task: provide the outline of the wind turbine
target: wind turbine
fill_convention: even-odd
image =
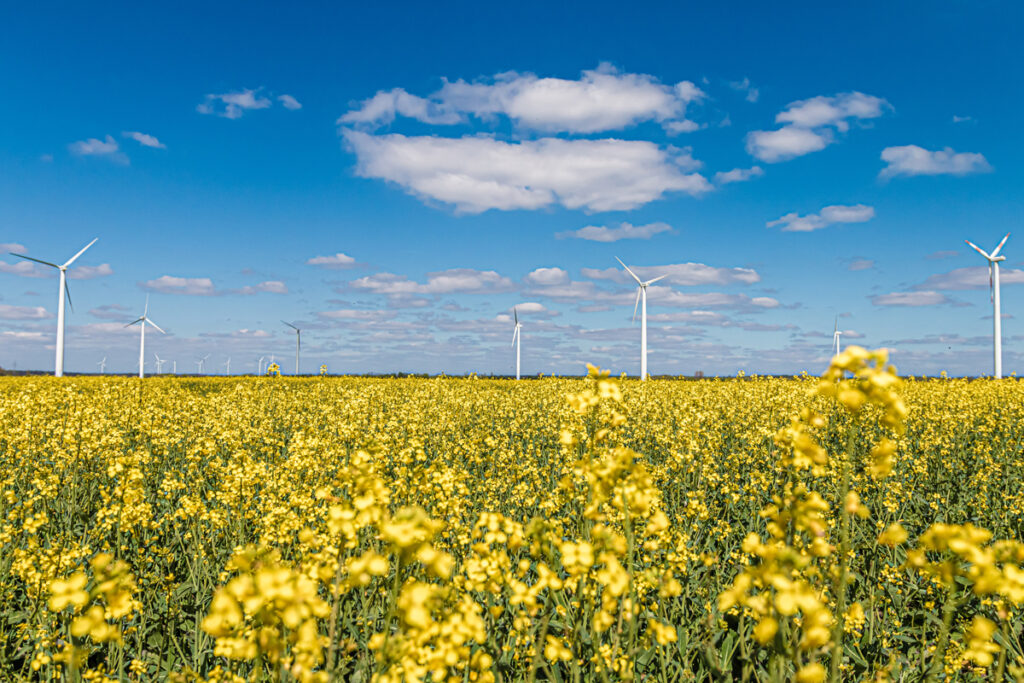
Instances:
[[[1000,282],[999,277],[999,262],[1004,261],[1006,256],[1000,256],[999,252],[1008,240],[1009,232],[991,253],[987,253],[968,240],[964,240],[967,244],[984,257],[988,262],[990,281],[990,296],[993,303],[994,312],[993,325],[994,347],[994,378],[1002,379],[1001,344]]]
[[[198,372],[197,374],[203,374],[203,370],[205,361],[209,358],[209,353],[207,355],[201,358],[196,361]]]
[[[229,356],[225,364],[226,369],[225,373],[226,375],[230,375],[230,366],[231,360]]]
[[[147,297],[143,315],[134,321],[125,325],[126,328],[135,324],[140,324],[140,342],[139,365],[139,377],[144,379],[144,359],[145,333],[146,325],[149,324],[162,333],[166,334],[161,328],[148,318],[148,294]]]
[[[63,376],[64,354],[64,335],[65,297],[68,305],[73,312],[66,276],[67,268],[99,239],[95,238],[65,263],[60,265],[20,254],[12,255],[58,269],[59,273],[59,291],[57,317],[57,329],[55,359],[55,369],[54,376],[59,377]]]
[[[263,362],[265,359],[265,357],[260,357],[258,361],[258,368],[257,375],[262,375],[263,371]]]
[[[515,324],[512,344],[516,349],[516,380],[520,380],[520,358],[521,336],[521,324],[518,320],[517,311],[514,306],[514,316]]]
[[[156,370],[157,374],[162,374],[162,370],[163,364],[167,361],[160,358],[158,354],[154,353],[156,360]]]
[[[100,369],[100,374],[105,374],[105,367],[107,358],[105,356],[101,361],[97,363]]]
[[[299,328],[292,324],[282,320],[281,322],[296,331],[296,352],[295,375],[298,376],[300,367],[300,347],[301,331]]]
[[[838,317],[836,319],[833,337],[833,355],[835,356],[839,355],[840,351],[840,336],[844,333],[838,330]]]
[[[170,362],[172,362],[172,374],[175,374],[176,376],[176,360]]]
[[[638,283],[637,299],[634,308],[633,320],[635,321],[637,308],[640,304],[642,299],[641,316],[641,381],[647,380],[647,287],[651,284],[660,280],[667,276],[667,274],[644,282],[617,257],[615,258]]]

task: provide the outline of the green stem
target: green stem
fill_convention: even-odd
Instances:
[[[850,514],[846,503],[850,490],[851,469],[850,464],[853,454],[858,424],[853,420],[848,432],[846,451],[843,456],[841,483],[839,502],[841,514],[839,557],[839,573],[835,584],[836,604],[835,624],[833,628],[829,680],[833,683],[839,683],[843,648],[842,642],[844,634],[848,575],[848,555],[850,547]]]

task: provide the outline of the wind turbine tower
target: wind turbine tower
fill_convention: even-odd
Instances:
[[[999,263],[1005,260],[1005,256],[1000,256],[999,252],[1007,241],[1010,234],[1008,232],[990,255],[968,240],[964,240],[967,244],[984,257],[988,262],[990,281],[990,295],[993,305],[994,313],[993,317],[994,357],[994,379],[1002,379],[1001,344],[1001,321],[1000,296]]]
[[[105,367],[107,358],[105,356],[101,361],[96,364],[98,365],[100,370],[100,374],[105,374]]]
[[[844,333],[838,330],[838,318],[836,318],[833,337],[833,356],[839,355],[840,351],[840,336]]]
[[[648,376],[647,373],[647,287],[651,284],[660,280],[667,276],[667,274],[645,281],[641,281],[640,278],[620,260],[617,256],[616,259],[634,279],[638,283],[637,299],[634,308],[633,320],[635,321],[636,317],[637,306],[642,302],[641,311],[641,380],[646,381]]]
[[[521,329],[522,325],[518,320],[517,311],[514,306],[514,321],[515,319],[514,333],[512,343],[516,350],[516,381],[520,380],[520,365]]]
[[[144,379],[144,358],[145,338],[146,324],[150,325],[162,333],[166,334],[161,328],[148,318],[148,295],[147,297],[143,315],[134,321],[124,326],[129,327],[136,324],[140,324],[140,342],[139,365],[139,377]]]
[[[65,308],[65,297],[68,305],[73,312],[66,275],[67,268],[99,239],[95,238],[87,245],[62,265],[56,264],[20,254],[12,254],[15,256],[55,268],[59,271],[59,288],[57,318],[57,329],[55,357],[55,369],[54,376],[59,377],[63,376],[64,356],[64,330]]]

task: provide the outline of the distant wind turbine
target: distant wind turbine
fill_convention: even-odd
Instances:
[[[154,353],[156,365],[156,374],[162,374],[162,370],[163,364],[167,361],[160,358],[158,354]]]
[[[994,314],[993,323],[994,351],[994,378],[1002,379],[1001,345],[1000,281],[999,276],[999,262],[1004,261],[1005,257],[998,254],[1007,241],[1010,235],[1008,232],[990,255],[968,240],[964,240],[967,244],[984,257],[988,262],[990,281],[990,296],[993,303]]]
[[[521,336],[521,324],[518,320],[517,311],[514,306],[514,317],[515,323],[512,344],[516,349],[516,380],[520,380],[520,358]]]
[[[229,356],[225,364],[226,371],[225,372],[226,375],[230,375],[230,366],[231,360]]]
[[[833,337],[833,356],[839,355],[840,351],[840,337],[844,332],[838,330],[838,319],[836,316],[836,319]]]
[[[100,374],[105,374],[105,367],[107,358],[105,356],[101,361],[97,363],[100,369]]]
[[[63,376],[64,356],[64,339],[65,297],[68,307],[73,311],[66,275],[67,268],[99,239],[95,238],[65,263],[60,265],[20,254],[13,254],[14,256],[32,261],[58,269],[59,273],[59,289],[57,319],[57,329],[55,357],[55,369],[54,376],[59,377]]]
[[[262,356],[258,359],[258,368],[257,375],[262,375],[263,373],[263,362],[266,358]]]
[[[139,365],[139,377],[144,379],[144,359],[145,335],[146,325],[149,324],[162,333],[166,334],[161,328],[148,318],[148,294],[147,297],[143,315],[134,321],[124,326],[129,327],[136,324],[140,324],[140,342]]]
[[[295,331],[296,335],[296,349],[295,374],[297,377],[300,373],[300,350],[301,330],[295,325],[282,320],[281,322]]]
[[[647,287],[652,284],[668,276],[665,274],[647,281],[643,281],[617,257],[615,258],[638,283],[637,299],[634,308],[633,320],[635,321],[636,317],[637,307],[642,301],[641,314],[641,380],[646,381],[647,375]]]
[[[207,355],[201,358],[196,361],[198,372],[197,374],[203,374],[203,370],[205,361],[209,358],[209,353]]]

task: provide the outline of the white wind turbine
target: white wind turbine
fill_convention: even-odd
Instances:
[[[637,308],[640,304],[642,299],[641,316],[641,380],[647,380],[647,287],[651,284],[660,280],[667,276],[667,274],[644,282],[617,257],[616,259],[636,281],[638,285],[637,299],[634,308],[633,320],[635,321]]]
[[[516,349],[516,380],[520,380],[520,367],[521,333],[521,324],[518,320],[517,311],[514,306],[514,317],[515,323],[512,344]]]
[[[209,353],[207,355],[195,361],[197,365],[197,374],[203,374],[203,370],[205,361],[209,358]]]
[[[129,327],[135,324],[140,324],[140,342],[139,365],[139,377],[144,379],[144,359],[145,335],[146,325],[149,324],[162,333],[166,334],[161,328],[148,318],[148,295],[147,297],[143,315],[134,321],[124,326]]]
[[[57,315],[57,329],[55,359],[55,369],[54,376],[59,377],[63,376],[64,356],[64,334],[65,300],[72,310],[70,295],[66,275],[67,268],[99,239],[95,238],[65,263],[61,265],[19,254],[12,255],[58,269],[59,273],[59,291]]]
[[[167,361],[160,358],[158,354],[154,353],[156,365],[156,374],[162,374],[162,370],[163,364]]]
[[[296,348],[295,375],[298,376],[300,368],[300,348],[301,330],[295,325],[282,320],[281,322],[292,329],[296,332]]]
[[[266,358],[262,356],[258,359],[258,368],[257,375],[262,375],[263,373],[263,362]]]
[[[105,356],[101,361],[97,363],[100,369],[100,374],[105,374],[105,367],[107,358]]]
[[[1001,345],[1001,324],[1000,295],[999,262],[1004,261],[1006,256],[1000,256],[999,252],[1008,240],[1009,232],[991,253],[987,253],[968,240],[964,241],[988,261],[990,280],[990,296],[993,303],[994,312],[993,323],[994,349],[994,376],[997,380],[1002,378]]]
[[[836,319],[833,337],[833,356],[839,355],[840,351],[840,336],[844,333],[838,330],[838,317]]]
[[[229,356],[225,364],[226,372],[225,370],[225,375],[230,375],[230,366],[231,360]]]

